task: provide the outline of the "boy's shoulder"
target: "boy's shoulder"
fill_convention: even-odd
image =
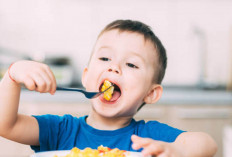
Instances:
[[[185,131],[176,128],[164,123],[157,121],[149,121],[145,122],[144,120],[141,120],[136,122],[137,123],[136,125],[137,131],[139,136],[145,137],[149,137],[153,139],[162,141],[171,142],[175,141],[176,137]]]
[[[147,121],[141,120],[138,121],[136,121],[137,126],[140,127],[141,127],[145,129],[157,129],[161,131],[162,130],[171,130],[169,129],[174,130],[180,130],[176,128],[171,126],[168,124],[164,123],[154,120]]]
[[[69,124],[72,123],[77,123],[83,119],[85,118],[85,116],[81,117],[74,117],[73,115],[67,114],[60,116],[62,115],[54,115],[50,114],[46,114],[44,115],[33,115],[34,119],[35,117],[39,124],[39,126],[52,125],[50,126],[55,125],[63,125],[61,124],[65,125],[69,123]]]
[[[140,121],[136,121],[136,123],[138,126],[150,128],[148,127],[166,127],[169,125],[155,120],[151,120],[147,121],[143,120],[138,120]]]

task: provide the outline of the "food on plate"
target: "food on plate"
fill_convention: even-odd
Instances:
[[[111,100],[113,92],[114,92],[114,87],[110,81],[106,80],[105,79],[103,86],[101,88],[101,92],[105,91],[104,94],[103,98],[104,96],[104,100],[105,98],[107,101]],[[107,88],[111,87],[109,86],[113,86],[109,89]],[[104,90],[108,89],[107,91]]]
[[[98,149],[85,148],[84,150],[81,150],[76,147],[73,148],[70,152],[70,153],[65,156],[59,156],[55,155],[54,157],[126,157],[125,150],[120,150],[117,148],[111,149],[107,147],[105,147],[101,145],[101,146],[98,147]]]

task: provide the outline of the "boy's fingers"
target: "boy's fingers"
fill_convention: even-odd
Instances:
[[[134,143],[138,143],[145,144],[150,143],[152,140],[148,138],[143,138],[136,135],[132,135],[131,138]]]
[[[132,148],[136,150],[141,148],[140,141],[140,137],[136,136],[137,135],[132,135],[131,137],[132,143],[133,141]]]
[[[41,92],[41,93],[45,91],[46,89],[46,82],[45,81],[40,74],[36,73],[33,73],[32,79],[33,78],[34,79],[36,87],[36,91]]]
[[[163,144],[161,142],[157,141],[147,138],[142,138],[138,136],[134,135],[133,134],[131,138],[133,142],[132,148],[137,150],[138,149],[143,148],[143,151],[142,152],[144,156],[153,155],[157,155],[163,152],[164,151]]]
[[[133,146],[132,144],[133,149],[137,149],[136,150],[141,148],[144,147],[152,142],[151,139],[146,138],[142,138],[138,136],[134,135],[132,135],[131,139],[133,143]]]
[[[50,93],[53,94],[55,93],[56,89],[56,80],[54,75],[50,68],[47,66],[45,68],[46,72],[50,78],[51,80],[51,88]]]
[[[136,135],[132,135],[131,138],[131,139],[133,142],[137,142],[144,141],[145,138],[140,137]]]
[[[164,149],[162,145],[158,143],[154,142],[155,143],[152,143],[149,145],[145,147],[144,148],[142,152],[142,153],[144,156],[153,155],[158,155],[162,153],[163,151],[164,153]]]
[[[43,73],[39,75],[42,77],[46,84],[46,86],[43,92],[50,92],[52,88],[52,81],[48,75],[46,74],[48,73]]]
[[[35,90],[36,88],[35,82],[34,82],[32,78],[28,76],[28,77],[25,78],[23,84],[24,82],[25,87],[30,90]]]
[[[133,135],[132,134],[131,139],[133,142],[139,139],[139,136],[135,135]]]
[[[169,156],[165,153],[163,153],[157,156],[158,157],[167,157]]]

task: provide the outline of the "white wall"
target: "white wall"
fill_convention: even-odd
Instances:
[[[225,84],[229,81],[231,73],[231,64],[232,48],[231,43],[232,33],[232,1],[226,0],[221,1],[217,0],[212,1],[208,0],[200,1],[168,0],[164,1],[160,0],[145,0],[141,1],[131,0],[118,0],[114,2],[105,0],[96,1],[87,0],[85,1],[77,0],[0,0],[0,47],[11,49],[20,54],[25,54],[33,56],[37,53],[45,53],[49,56],[58,55],[69,55],[73,60],[79,74],[88,62],[88,58],[98,34],[103,27],[110,22],[116,19],[129,19],[139,20],[151,26],[157,35],[166,47],[168,55],[168,67],[164,82],[165,84],[186,85],[193,85],[198,83],[200,74],[204,74],[204,80],[210,83],[221,84]],[[76,77],[80,80],[80,74]]]

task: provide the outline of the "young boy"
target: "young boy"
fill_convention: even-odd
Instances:
[[[143,121],[135,121],[133,117],[144,103],[154,103],[158,101],[162,94],[162,86],[160,85],[165,73],[166,65],[166,52],[160,41],[154,34],[147,25],[137,21],[125,20],[117,20],[108,25],[100,34],[94,47],[88,66],[83,73],[82,82],[87,91],[100,91],[105,80],[111,82],[114,86],[114,92],[111,99],[106,100],[103,95],[91,100],[92,108],[89,115],[77,118],[70,115],[58,116],[54,115],[32,116],[21,115],[17,113],[18,109],[21,85],[22,83],[30,90],[34,90],[43,93],[49,92],[53,95],[56,90],[56,81],[52,72],[48,66],[44,64],[32,61],[19,61],[12,64],[2,80],[0,86],[0,135],[8,139],[18,142],[30,145],[35,151],[62,150],[72,149],[75,146],[81,149],[88,147],[95,149],[101,145],[113,148],[117,148],[130,151],[141,151],[145,155],[151,155],[161,157],[209,157],[214,155],[217,149],[215,142],[209,135],[199,132],[185,132],[156,121],[150,121],[146,123]]]

